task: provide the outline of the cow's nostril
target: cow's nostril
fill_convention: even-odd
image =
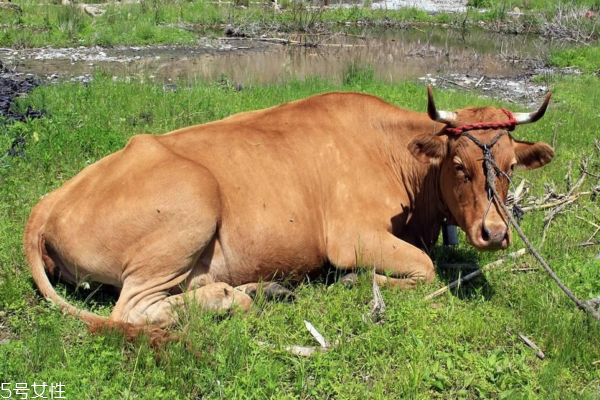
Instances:
[[[484,226],[486,225],[482,226],[482,236],[481,236],[483,241],[485,242],[489,242],[490,240],[490,235],[488,230],[486,226]]]

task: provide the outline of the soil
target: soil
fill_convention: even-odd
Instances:
[[[533,75],[548,72],[541,70],[546,54],[561,43],[549,43],[539,36],[493,34],[482,30],[474,30],[464,33],[442,27],[428,27],[421,29],[396,30],[368,29],[352,33],[345,31],[323,35],[291,35],[276,38],[264,37],[247,38],[241,37],[201,38],[196,46],[148,46],[103,48],[99,47],[55,48],[50,47],[20,50],[0,49],[0,58],[12,69],[21,74],[34,74],[47,82],[74,81],[88,83],[96,72],[112,75],[115,80],[147,79],[166,84],[180,80],[220,81],[224,78],[235,85],[266,84],[315,75],[327,79],[342,80],[350,64],[373,66],[376,78],[391,82],[414,80],[457,89],[479,90],[484,94],[518,102],[533,103],[546,87],[530,82]]]
[[[19,112],[14,109],[14,102],[17,97],[25,95],[39,85],[40,81],[31,74],[24,75],[12,72],[4,66],[3,62],[0,59],[0,115],[10,122],[15,121],[24,121],[30,118],[40,118],[45,112],[38,110],[34,110],[30,107],[24,112]]]

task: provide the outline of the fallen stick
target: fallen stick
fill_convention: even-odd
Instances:
[[[540,245],[541,247],[544,244],[546,239],[548,230],[555,216],[559,213],[570,204],[574,203],[575,200],[570,200],[563,203],[552,210],[551,209],[545,219],[545,222],[542,234]]]
[[[452,282],[448,285],[424,297],[425,300],[429,300],[438,297],[449,290],[480,275],[485,271],[489,269],[500,265],[507,260],[514,259],[518,258],[522,256],[527,252],[524,248],[509,254],[505,256],[498,260],[488,264],[483,267],[459,279]]]
[[[307,329],[311,334],[319,343],[321,347],[310,346],[306,346],[292,345],[282,346],[281,348],[287,352],[297,356],[308,357],[320,352],[323,353],[328,351],[335,345],[340,342],[337,341],[332,344],[327,341],[316,329],[310,322],[304,320],[304,324]],[[276,345],[256,340],[259,345],[269,348],[276,349],[277,347]]]
[[[311,323],[305,320],[304,319],[304,323],[307,329],[313,336],[321,346],[322,348],[326,348],[330,347],[329,343],[327,341],[317,330]]]
[[[596,307],[600,306],[600,296],[595,298],[594,298],[587,301],[588,305],[590,305],[592,307]]]
[[[378,320],[385,311],[386,307],[385,303],[378,285],[376,280],[377,276],[375,267],[373,270],[372,288],[373,298],[370,303],[370,312],[368,316],[363,313],[362,318],[363,322],[367,323],[369,317],[372,323],[374,320]]]
[[[541,351],[537,345],[527,337],[521,333],[517,334],[525,344],[532,349],[536,351],[536,355],[538,358],[543,360],[545,358],[545,354]]]
[[[582,192],[566,197],[554,202],[550,203],[542,204],[523,207],[522,210],[524,212],[535,210],[540,210],[554,207],[559,206],[567,202],[573,202],[583,195],[588,195],[594,193],[591,191],[585,191],[587,192]]]
[[[304,357],[308,357],[320,352],[321,353],[327,352],[331,348],[308,346],[303,346],[292,345],[288,346],[283,346],[282,349],[291,354]],[[260,341],[255,341],[260,345],[264,347],[275,349],[278,347],[275,345]]]
[[[578,215],[575,216],[575,217],[580,220],[585,222],[593,226],[598,229],[600,229],[600,227],[599,225],[595,223],[585,219]]]
[[[511,272],[533,272],[538,271],[538,268],[532,267],[529,267],[525,268],[519,268],[511,269]]]
[[[560,117],[556,122],[553,137],[552,144],[552,148],[555,149],[556,149],[557,136],[559,127],[561,122]]]

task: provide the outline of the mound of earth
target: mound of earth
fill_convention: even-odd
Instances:
[[[44,115],[44,111],[39,110],[35,110],[30,107],[24,112],[20,112],[14,109],[14,101],[18,96],[22,96],[28,93],[41,83],[31,75],[23,77],[23,74],[14,73],[7,69],[0,59],[0,116],[5,118],[8,121],[23,121],[33,118],[38,118]]]

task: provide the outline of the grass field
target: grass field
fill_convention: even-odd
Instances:
[[[510,272],[519,265],[537,266],[530,256],[486,273],[484,278],[431,302],[421,298],[446,283],[452,276],[438,277],[435,283],[408,292],[382,289],[387,308],[383,323],[363,323],[362,314],[368,312],[371,293],[369,274],[362,276],[358,286],[350,289],[321,282],[304,283],[296,289],[298,299],[292,305],[259,301],[263,313],[231,316],[191,313],[184,323],[187,336],[201,356],[197,358],[180,343],[154,352],[144,340],[129,344],[115,334],[93,335],[80,323],[41,299],[26,268],[21,242],[23,228],[30,211],[42,195],[55,188],[89,164],[122,147],[132,135],[143,132],[160,134],[179,127],[211,121],[242,111],[261,108],[331,90],[352,90],[375,94],[395,104],[420,111],[426,110],[425,87],[412,84],[391,85],[374,80],[368,70],[356,69],[338,83],[314,79],[234,91],[217,83],[180,84],[177,91],[163,91],[161,84],[113,82],[109,77],[98,76],[88,85],[66,83],[41,87],[19,102],[20,107],[32,106],[48,110],[47,118],[0,126],[0,150],[9,148],[13,139],[20,136],[27,138],[26,158],[0,158],[0,339],[10,339],[0,345],[0,382],[63,382],[68,399],[265,399],[294,399],[483,398],[596,399],[600,397],[600,366],[591,364],[600,358],[600,325],[579,312],[542,271],[527,274]],[[579,176],[578,164],[583,156],[592,155],[590,170],[600,172],[600,151],[594,151],[593,139],[599,137],[598,108],[600,101],[599,78],[587,75],[553,81],[554,100],[545,118],[538,123],[517,129],[515,137],[551,142],[556,124],[560,120],[555,160],[544,169],[518,174],[532,182],[533,195],[542,195],[544,182],[565,193],[568,163],[572,161],[574,180]],[[600,198],[585,196],[553,222],[541,251],[563,280],[584,300],[600,295],[600,261],[595,259],[599,246],[579,247],[595,229],[575,216],[600,224]],[[329,341],[341,341],[332,351],[305,359],[258,345],[257,340],[280,345],[315,345],[304,327],[303,320],[309,320]],[[80,305],[107,316],[116,296],[102,291],[90,297],[90,291],[59,285],[58,291]],[[462,242],[456,250],[435,249],[434,260],[488,263],[501,254],[475,252]],[[490,103],[472,94],[436,92],[437,107],[450,109]],[[539,244],[545,214],[540,211],[527,213],[522,227]],[[541,361],[516,336],[522,331],[545,351],[547,358]],[[583,191],[600,184],[598,179],[588,176]],[[511,250],[523,247],[516,239]]]
[[[145,0],[132,4],[109,3],[103,16],[94,18],[71,6],[63,6],[50,1],[13,0],[21,8],[22,12],[3,9],[0,15],[0,46],[21,48],[36,47],[49,45],[60,46],[98,45],[103,46],[157,44],[195,44],[200,34],[205,35],[222,36],[224,24],[229,25],[249,36],[285,34],[291,32],[308,32],[325,31],[348,25],[402,27],[423,23],[446,24],[464,30],[482,22],[495,31],[527,33],[538,32],[550,36],[570,37],[573,31],[577,40],[586,35],[596,36],[597,18],[584,18],[583,14],[589,10],[597,10],[600,6],[600,0],[545,1],[539,0],[471,0],[467,13],[457,14],[437,13],[432,15],[420,10],[409,8],[397,10],[372,10],[361,1],[348,8],[334,8],[322,9],[309,2],[285,0],[280,1],[281,11],[276,11],[264,2],[241,0],[219,5],[207,0],[178,0],[167,2],[156,0]],[[525,14],[516,19],[510,13],[517,7]]]

